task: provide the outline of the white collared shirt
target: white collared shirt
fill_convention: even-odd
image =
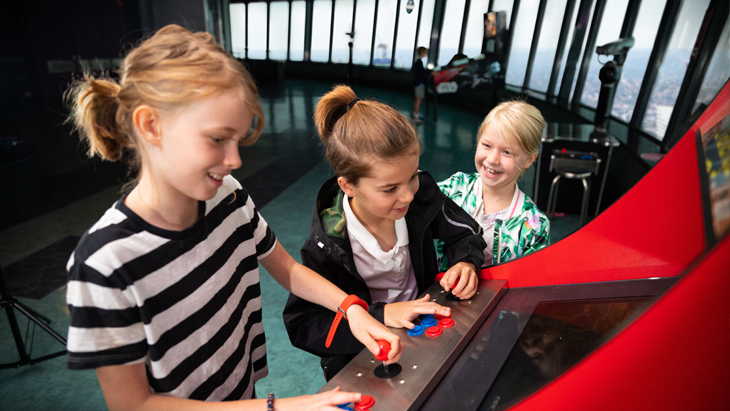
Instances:
[[[476,194],[478,201],[477,206],[472,217],[479,223],[483,230],[483,237],[487,245],[484,250],[485,261],[489,263],[493,260],[494,238],[494,227],[496,218],[504,221],[512,217],[514,214],[521,197],[521,191],[515,186],[513,197],[509,206],[505,209],[494,213],[484,214],[484,208],[481,178],[477,180]]]
[[[347,228],[356,268],[368,286],[373,302],[382,302],[389,303],[413,300],[417,295],[417,285],[408,247],[409,239],[407,225],[404,217],[395,221],[396,244],[390,251],[383,251],[377,240],[362,224],[355,215],[350,206],[348,196],[344,195],[343,206],[347,223]]]

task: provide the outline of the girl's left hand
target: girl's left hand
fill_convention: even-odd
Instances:
[[[471,297],[477,292],[478,278],[474,266],[474,265],[468,262],[462,261],[451,267],[443,276],[440,281],[440,284],[447,292],[453,288],[452,293],[463,300]]]
[[[347,309],[348,322],[353,335],[372,353],[377,356],[381,351],[376,340],[384,340],[390,343],[391,348],[386,363],[390,364],[398,361],[402,353],[404,346],[399,337],[393,333],[384,325],[373,318],[365,309],[358,305],[354,304]]]

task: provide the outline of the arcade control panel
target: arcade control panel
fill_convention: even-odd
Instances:
[[[451,317],[425,315],[414,321],[418,325],[413,329],[390,329],[400,337],[405,346],[403,353],[398,363],[386,366],[365,349],[324,386],[319,392],[331,390],[338,386],[344,391],[362,392],[363,396],[362,402],[345,404],[339,408],[362,411],[370,410],[374,411],[415,410],[419,408],[433,389],[456,359],[495,306],[506,290],[506,280],[480,280],[476,294],[468,300],[460,300],[449,292],[445,292],[438,282],[433,284],[425,293],[431,295],[431,301],[451,308]]]

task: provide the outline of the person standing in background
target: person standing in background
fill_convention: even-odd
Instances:
[[[412,119],[417,122],[421,122],[423,120],[420,116],[420,108],[421,102],[425,97],[425,90],[429,74],[424,65],[423,58],[427,56],[428,52],[427,48],[421,46],[417,49],[418,57],[414,62],[412,72],[413,70],[413,79],[415,98]]]

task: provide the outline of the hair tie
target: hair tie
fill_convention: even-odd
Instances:
[[[356,97],[348,104],[348,113],[352,108],[356,102],[360,101],[360,99]]]

